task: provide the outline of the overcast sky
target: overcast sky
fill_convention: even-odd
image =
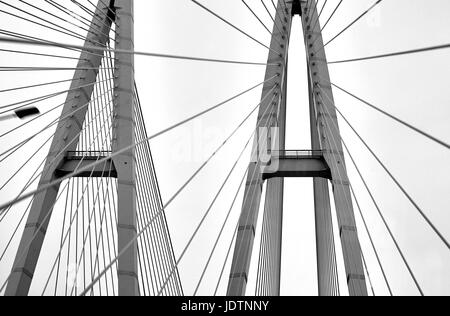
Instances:
[[[448,82],[450,52],[446,50],[409,56],[330,66],[331,80],[359,96],[421,128],[444,141],[450,142],[450,94]],[[230,65],[136,57],[136,78],[149,135],[157,132],[263,81],[265,70],[262,66]],[[448,182],[450,152],[375,112],[341,92],[334,91],[337,105],[446,237],[450,239],[450,194]],[[247,61],[266,62],[268,51],[204,11],[188,0],[135,0],[136,50],[150,52]],[[418,0],[384,0],[380,6],[326,48],[329,61],[450,43],[450,3],[446,0],[431,0],[429,6]],[[450,294],[450,253],[345,124],[341,121],[342,135],[352,152],[426,294]],[[167,201],[259,102],[262,89],[256,89],[218,110],[151,142],[162,198]],[[282,286],[282,295],[317,295],[317,288],[312,191],[312,179],[288,179],[286,183]],[[256,120],[254,115],[201,174],[166,211],[176,254],[180,254],[254,129]],[[305,54],[301,23],[298,17],[294,19],[289,60],[287,149],[310,149],[310,143]],[[226,188],[180,266],[180,272],[186,294],[192,294],[247,165],[249,154],[245,154],[240,161]],[[351,162],[347,161],[350,176],[394,292],[398,295],[414,295],[418,294]],[[270,36],[239,0],[201,0],[205,5],[265,43],[269,43]],[[241,193],[199,294],[212,295],[239,216],[243,193]],[[372,4],[375,0],[346,0],[324,32],[325,41],[333,37]],[[357,216],[361,241],[377,296],[388,294],[359,216]],[[41,81],[15,75],[7,77],[0,76],[0,89]],[[271,21],[259,0],[247,0],[268,27]],[[329,0],[321,18],[322,25],[340,1]],[[1,23],[2,28],[27,28],[6,17]],[[254,259],[248,294],[254,294],[255,268]],[[225,294],[230,261],[222,281],[221,294]],[[9,264],[1,264],[0,276],[7,274]],[[0,131],[7,130],[18,123],[1,124]],[[2,192],[1,201],[11,199],[11,193]],[[1,240],[11,233],[1,226]],[[2,148],[15,143],[10,139],[1,143]],[[66,73],[54,80],[70,79],[70,73]],[[72,41],[64,37],[54,38],[65,43]],[[46,31],[36,30],[40,35],[45,37]],[[345,284],[341,284],[342,294],[346,293]],[[1,65],[10,65],[6,59]]]

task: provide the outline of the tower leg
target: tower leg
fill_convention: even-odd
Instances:
[[[284,190],[284,179],[277,178],[268,180],[267,183],[265,207],[265,216],[267,219],[267,228],[273,233],[269,235],[272,239],[268,242],[269,246],[265,260],[270,268],[263,272],[269,275],[262,276],[262,279],[272,281],[261,295],[270,296],[280,296],[281,286],[280,288],[281,272],[281,267],[282,241],[283,233],[282,229],[283,225],[283,212]]]
[[[248,279],[248,275],[253,247],[256,231],[256,227],[263,187],[263,181],[259,175],[260,169],[260,165],[256,163],[251,163],[249,170],[249,175],[244,196],[246,197],[243,206],[236,241],[235,251],[230,276],[230,280],[228,288],[228,296],[245,296]],[[251,177],[254,173],[257,177]]]
[[[250,164],[249,173],[245,193],[245,198],[240,219],[228,290],[228,296],[245,296],[255,235],[261,200],[262,195],[263,183],[261,175],[261,165],[259,161]],[[280,0],[278,4],[272,41],[270,46],[271,50],[269,54],[268,63],[279,63],[281,66],[268,66],[266,72],[266,81],[278,73],[279,77],[276,81],[271,81],[265,84],[263,90],[263,97],[272,89],[276,82],[280,88],[278,92],[286,87],[282,86],[286,80],[285,76],[285,72],[287,61],[287,55],[292,18],[291,11],[292,3]],[[267,194],[279,197],[282,192],[282,187],[280,181],[274,181],[269,185]],[[272,106],[270,98],[261,104],[260,111],[258,118],[262,118],[265,115],[269,115],[268,107]],[[268,205],[269,208],[281,212],[280,203],[273,205]],[[258,153],[259,147],[257,139],[252,152]],[[263,118],[260,125],[256,128],[263,128],[267,122]],[[283,214],[279,213],[277,226],[281,225],[282,215]],[[279,253],[276,261],[281,263],[281,253]],[[276,243],[281,242],[281,231]],[[279,202],[282,204],[282,197]],[[279,107],[284,107],[281,103]],[[286,102],[281,99],[280,102]],[[282,117],[280,121],[284,121]]]
[[[336,262],[331,210],[330,197],[328,185],[328,180],[324,179],[314,179],[314,190],[315,212],[316,234],[317,264],[319,296],[337,296],[336,288],[338,285],[335,267]]]
[[[273,284],[270,284],[266,290],[265,295],[272,296],[280,296],[281,290],[281,276],[283,233],[284,190],[285,179],[281,178],[267,179],[266,195],[264,212],[268,222],[266,228],[272,231],[269,247],[265,260],[269,263],[270,269],[265,269],[265,273],[271,274],[260,278],[266,280],[271,280]],[[278,120],[276,123],[278,127],[278,141],[279,143],[278,150],[285,150],[286,129],[287,83],[287,73],[285,73],[283,81],[283,92],[280,98],[280,104],[278,112]]]
[[[119,253],[126,248],[125,253],[119,258],[118,267],[119,296],[139,296],[138,271],[138,253],[136,236],[137,231],[136,196],[136,164],[135,149],[131,149],[113,158],[118,174],[118,248]],[[116,58],[114,124],[114,150],[117,151],[135,144],[135,126],[133,94],[134,88],[134,55],[117,53]],[[116,34],[116,48],[119,50],[134,51],[134,0],[115,0],[117,29]]]
[[[71,92],[68,93],[61,117],[68,117],[59,122],[43,171],[39,186],[43,186],[56,180],[55,170],[61,163],[65,156],[66,152],[75,151],[79,141],[78,137],[86,117],[87,105],[90,101],[102,60],[101,54],[93,54],[82,51],[77,68],[91,70],[77,70],[74,75],[74,79],[71,85]],[[59,189],[59,184],[35,195],[20,243],[11,274],[9,278],[5,294],[9,296],[24,296],[28,294],[45,237],[48,226]],[[98,7],[85,43],[86,46],[97,46],[105,48],[111,28],[110,7],[106,7],[104,3],[110,1],[101,1]],[[98,23],[98,19],[103,19],[102,23]],[[73,115],[68,115],[78,109]]]
[[[368,296],[361,253],[349,184],[339,125],[334,104],[326,55],[324,49],[320,23],[315,23],[318,18],[318,9],[307,8],[307,2],[302,2],[302,20],[308,57],[313,93],[313,98],[317,120],[318,133],[324,156],[332,172],[332,182],[343,253],[349,292],[351,296]],[[322,99],[331,100],[325,104]],[[311,23],[315,24],[317,28],[313,29]],[[322,95],[322,90],[327,96]]]
[[[318,284],[319,296],[336,296],[340,292],[335,290],[338,286],[337,272],[335,268],[336,264],[335,248],[330,196],[329,188],[327,179],[314,178],[313,182],[314,190],[315,220],[316,236],[317,271],[318,275]],[[321,144],[319,134],[318,118],[314,103],[313,92],[311,81],[308,81],[309,85],[310,101],[310,114],[311,142],[313,150],[321,150]],[[311,70],[308,68],[308,77]]]

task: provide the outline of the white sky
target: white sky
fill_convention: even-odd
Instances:
[[[440,51],[403,57],[348,64],[330,66],[332,81],[445,141],[450,143],[448,74],[450,70],[450,51]],[[136,77],[149,135],[156,132],[263,81],[265,68],[258,66],[228,65],[136,57]],[[449,152],[378,114],[338,91],[334,91],[336,103],[446,237],[450,238],[450,200],[447,179],[450,175]],[[135,0],[136,50],[169,54],[263,62],[267,59],[267,50],[246,38],[187,0]],[[385,0],[374,13],[366,17],[327,48],[328,60],[335,60],[442,44],[450,42],[450,3],[445,0],[431,0],[429,6],[418,0]],[[341,122],[342,133],[375,195],[426,294],[450,294],[450,254],[348,128]],[[202,163],[223,141],[260,100],[260,89],[243,96],[217,111],[157,139],[151,143],[163,199],[168,200]],[[282,284],[282,295],[317,295],[316,279],[312,180],[286,180],[286,189]],[[215,159],[166,211],[177,255],[181,252],[252,132],[256,121],[254,116]],[[290,53],[287,149],[308,149],[310,144],[304,45],[300,20],[295,18],[293,28]],[[192,294],[247,164],[249,155],[244,155],[225,190],[180,266],[180,271],[186,294]],[[355,188],[394,292],[398,295],[413,295],[417,293],[350,161],[347,161],[350,178]],[[265,43],[271,38],[239,0],[203,0],[202,3]],[[200,291],[203,295],[212,295],[239,214],[243,192],[239,198]],[[346,0],[324,33],[325,40],[330,39],[372,4],[374,0]],[[364,230],[360,224],[361,240],[376,294],[381,295],[387,292]],[[45,80],[9,75],[0,77],[0,89],[44,81],[70,79],[70,72]],[[247,0],[269,27],[270,21],[259,0]],[[337,4],[338,0],[329,0],[321,20],[323,24]],[[21,27],[11,19],[3,19],[2,28]],[[248,294],[253,294],[255,272],[253,268]],[[229,264],[219,294],[225,294]],[[0,275],[5,275],[8,265],[0,265]],[[14,122],[0,127],[0,131],[9,130]],[[1,149],[14,141],[10,139],[0,143]],[[66,37],[54,38],[63,42],[74,42]],[[1,229],[1,240],[8,236],[7,230]],[[1,200],[7,200],[11,195],[2,193]],[[20,101],[20,94],[10,98]],[[9,65],[9,61],[3,59],[2,65]],[[37,95],[46,93],[41,89]]]

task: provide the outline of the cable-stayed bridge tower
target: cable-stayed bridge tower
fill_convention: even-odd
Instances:
[[[323,45],[317,7],[308,5],[309,1],[287,1],[279,0],[276,13],[268,63],[280,65],[267,67],[266,80],[278,74],[276,81],[277,89],[274,93],[281,103],[263,100],[259,117],[270,116],[271,126],[279,129],[279,147],[271,150],[272,159],[271,164],[275,164],[275,169],[265,172],[260,159],[251,162],[246,187],[246,196],[251,196],[244,201],[236,245],[228,293],[233,296],[245,294],[258,217],[263,190],[263,181],[267,181],[265,204],[265,222],[263,234],[270,230],[276,232],[270,235],[273,240],[269,244],[267,261],[276,266],[267,273],[275,273],[275,277],[264,275],[258,276],[264,280],[276,279],[275,284],[268,284],[260,294],[265,295],[280,295],[281,254],[283,218],[284,177],[314,177],[314,194],[316,222],[319,285],[320,295],[337,295],[329,284],[337,284],[337,273],[330,268],[335,266],[335,260],[330,199],[328,180],[332,182],[349,290],[350,295],[367,296],[367,290],[352,201],[336,111],[332,103],[332,93],[325,51],[320,49]],[[285,149],[287,71],[290,59],[297,58],[289,55],[289,42],[291,33],[292,17],[297,14],[301,15],[304,32],[304,38],[308,55],[311,131],[313,147],[311,151],[301,152],[290,152]],[[273,82],[264,84],[263,95],[272,89]],[[260,144],[255,144],[254,150],[259,158]],[[324,92],[330,97],[329,102],[324,102],[322,98]],[[262,123],[258,128],[265,128]]]
[[[134,49],[134,0],[101,0],[93,12],[83,47],[79,49],[81,53],[44,166],[38,187],[43,187],[56,181],[55,185],[49,186],[34,196],[13,267],[6,289],[6,295],[28,295],[35,272],[36,265],[43,255],[41,251],[57,200],[64,190],[68,192],[66,210],[70,208],[70,215],[65,218],[68,223],[83,221],[82,231],[75,232],[78,245],[70,247],[70,240],[68,249],[76,252],[74,260],[68,253],[68,260],[76,270],[89,270],[92,275],[103,267],[99,255],[104,254],[108,244],[108,252],[121,254],[117,261],[117,275],[106,276],[105,285],[100,285],[98,289],[100,295],[104,286],[113,288],[116,294],[124,296],[145,295],[139,289],[149,285],[139,284],[139,268],[153,275],[157,268],[150,272],[150,264],[157,266],[161,265],[163,273],[167,274],[174,264],[174,259],[164,215],[161,211],[161,202],[149,146],[144,146],[137,149],[132,146],[147,137],[134,77],[134,54],[130,54]],[[144,218],[159,213],[152,232],[138,249],[137,232],[142,229]],[[170,275],[170,285],[175,294],[182,293],[177,272]],[[148,242],[158,246],[158,262],[153,258],[154,254],[142,253]],[[97,236],[91,237],[95,233],[83,227],[95,223]],[[69,228],[63,242],[72,237],[73,229]],[[77,212],[85,207],[91,210],[80,216]],[[101,235],[109,229],[106,243]],[[68,182],[65,189],[61,185],[60,178]],[[93,168],[88,167],[95,162],[102,162]],[[66,293],[77,294],[73,287]],[[97,248],[97,254],[92,254],[92,247]],[[86,248],[91,248],[87,259]],[[96,215],[96,208],[103,211]],[[95,262],[89,266],[87,260]],[[114,159],[108,157],[115,153]],[[62,258],[59,252],[58,261]]]

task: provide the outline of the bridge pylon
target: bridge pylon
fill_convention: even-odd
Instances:
[[[101,249],[105,257],[105,244],[103,233],[106,229],[109,256],[118,256],[117,262],[103,279],[103,285],[97,282],[89,294],[105,291],[124,296],[134,296],[151,294],[152,289],[143,275],[150,279],[156,272],[161,277],[167,277],[169,290],[163,292],[182,294],[182,290],[163,207],[149,146],[143,142],[147,137],[143,116],[135,83],[134,55],[134,0],[99,0],[95,11],[82,7],[93,16],[83,45],[72,49],[81,53],[52,141],[43,169],[38,187],[44,187],[51,183],[59,183],[35,194],[32,200],[29,214],[6,288],[5,294],[9,296],[24,296],[29,294],[47,234],[52,222],[58,201],[64,191],[68,191],[64,210],[70,209],[70,218],[65,214],[62,226],[63,236],[58,257],[66,256],[61,247],[67,245],[67,283],[70,267],[77,273],[83,273],[84,287],[93,280],[108,263],[99,259]],[[65,284],[65,295],[78,295],[78,284]],[[138,231],[142,231],[149,218],[153,218],[152,225],[148,225],[142,238],[137,238]],[[158,253],[150,253],[147,249],[152,245],[158,246]],[[58,294],[59,269],[59,263],[54,294]],[[71,235],[75,235],[78,244],[70,243]],[[92,168],[96,161],[107,161]],[[92,247],[97,248],[97,253],[92,253]],[[95,235],[92,246],[91,235]],[[95,218],[98,211],[100,218]],[[91,232],[92,225],[96,231]],[[98,184],[94,189],[94,182]]]
[[[333,99],[333,95],[319,19],[318,9],[315,1],[287,0],[278,0],[266,74],[266,79],[279,75],[276,82],[267,82],[263,88],[263,97],[276,85],[277,89],[274,93],[278,98],[278,102],[262,101],[257,129],[277,128],[279,141],[277,148],[269,148],[272,162],[280,169],[268,176],[264,171],[266,163],[259,158],[267,155],[257,138],[254,147],[246,185],[227,294],[231,296],[245,296],[248,280],[259,213],[263,192],[263,186],[266,181],[263,234],[265,229],[272,229],[272,233],[265,259],[270,268],[259,273],[258,280],[271,283],[260,287],[256,294],[267,296],[278,296],[280,293],[284,182],[284,177],[312,177],[314,181],[314,191],[318,280],[320,296],[339,296],[338,273],[336,266],[336,255],[329,187],[329,180],[332,186],[348,286],[350,296],[368,296],[362,258],[351,195],[339,125]],[[296,57],[289,55],[289,45],[293,16],[298,14],[302,17],[303,33],[307,55],[310,108],[312,148],[311,155],[286,155],[285,141],[286,127],[286,101],[288,60]],[[268,120],[263,120],[264,116],[269,116]]]

